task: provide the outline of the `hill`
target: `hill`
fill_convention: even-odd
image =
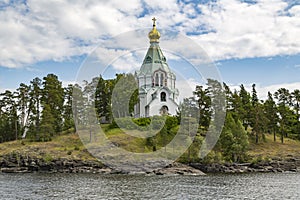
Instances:
[[[46,160],[65,159],[72,160],[95,161],[97,160],[92,156],[89,153],[83,145],[78,135],[76,134],[67,134],[54,137],[51,141],[45,142],[31,142],[27,140],[22,140],[0,143],[0,157],[7,155],[18,154],[30,157],[35,157]],[[250,140],[250,144],[247,153],[250,159],[259,159],[266,160],[276,158],[296,157],[300,155],[300,141],[286,138],[283,145],[278,139],[275,143],[272,135],[266,134],[265,137],[265,141],[256,144]],[[113,129],[108,131],[107,135],[110,140],[117,143],[122,147],[128,150],[136,152],[146,152],[150,151],[143,140],[129,136],[123,133],[118,129]]]

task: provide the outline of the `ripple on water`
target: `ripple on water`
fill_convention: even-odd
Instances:
[[[300,199],[300,173],[256,174],[224,175],[224,174],[201,176],[154,176],[132,175],[111,175],[89,174],[47,174],[38,173],[34,174],[0,174],[0,189],[1,199],[99,199],[296,199]]]

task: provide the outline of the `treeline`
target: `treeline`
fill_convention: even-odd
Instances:
[[[86,114],[92,110],[87,110],[90,105],[94,105],[98,114],[99,119],[106,122],[112,122],[112,116],[124,117],[133,112],[133,107],[137,100],[137,91],[134,91],[135,98],[131,98],[129,109],[126,113],[122,106],[123,100],[118,97],[114,98],[117,103],[112,102],[113,89],[117,86],[117,89],[120,94],[129,93],[128,89],[134,78],[132,74],[127,75],[118,73],[114,79],[104,80],[101,76],[95,78],[90,82],[85,81],[82,87],[77,84],[63,87],[57,76],[53,74],[49,74],[42,79],[38,78],[33,79],[28,85],[23,83],[14,91],[7,90],[0,94],[0,142],[4,142],[23,138],[27,138],[33,141],[49,141],[54,136],[60,134],[65,131],[75,132],[75,119],[77,124],[89,123]],[[112,109],[112,103],[114,103],[115,109]],[[74,118],[73,115],[72,104],[74,109]],[[121,81],[123,84],[116,84]]]
[[[248,92],[242,83],[239,90],[231,90],[227,84],[223,83],[223,89],[220,89],[219,97],[217,98],[211,95],[211,87],[204,88],[203,86],[196,86],[196,90],[194,92],[194,97],[187,99],[185,99],[182,105],[187,104],[192,105],[194,100],[199,108],[200,116],[200,126],[205,130],[207,130],[211,122],[213,104],[212,99],[222,100],[222,96],[220,93],[224,93],[224,97],[226,98],[226,108],[227,116],[229,115],[234,119],[241,122],[246,131],[250,131],[253,136],[255,136],[255,142],[257,143],[264,138],[264,134],[268,133],[274,135],[274,141],[276,141],[278,133],[281,141],[284,142],[284,137],[289,137],[295,139],[300,139],[300,120],[299,122],[300,114],[300,92],[298,89],[291,91],[285,88],[280,88],[273,94],[269,92],[266,100],[261,100],[258,98],[255,84],[253,84],[251,92]],[[209,82],[214,82],[214,88],[220,88],[221,84],[216,81],[209,80],[207,86],[212,85]]]
[[[255,84],[253,84],[250,92],[246,90],[243,83],[238,90],[231,90],[227,84],[223,83],[223,87],[219,82],[212,80],[208,80],[207,87],[197,86],[193,97],[186,98],[180,106],[181,112],[189,112],[195,117],[198,113],[200,129],[200,141],[205,136],[211,137],[216,132],[221,131],[218,127],[222,117],[216,115],[216,106],[221,111],[223,96],[226,102],[226,116],[219,140],[206,159],[218,160],[223,159],[236,162],[245,160],[247,149],[250,142],[257,143],[265,141],[265,134],[272,134],[274,142],[279,139],[284,144],[284,138],[300,139],[300,123],[299,119],[300,115],[299,111],[300,101],[300,92],[298,89],[291,91],[285,88],[280,88],[273,94],[269,92],[266,100],[261,100],[258,98]],[[195,153],[193,158],[187,160],[199,158],[198,153]],[[196,149],[200,148],[199,144]],[[217,90],[219,92],[212,92]],[[197,113],[193,112],[195,109]],[[190,109],[185,109],[187,107]]]
[[[58,80],[57,76],[53,74],[50,74],[42,79],[36,78],[31,81],[29,85],[22,83],[20,85],[15,91],[6,90],[5,92],[0,94],[0,142],[15,140],[19,139],[23,137],[29,138],[34,141],[49,141],[53,136],[71,128],[74,126],[72,115],[72,96],[73,86],[71,85],[65,88],[62,87],[62,82]]]
[[[227,102],[227,110],[235,119],[239,119],[246,130],[250,130],[255,137],[255,142],[257,143],[264,138],[265,133],[273,134],[274,141],[276,141],[276,135],[279,134],[281,142],[284,143],[284,137],[289,137],[295,139],[300,139],[300,124],[299,119],[300,115],[299,111],[300,107],[300,92],[298,89],[291,91],[285,88],[280,88],[273,94],[269,92],[266,100],[259,100],[258,98],[255,84],[252,85],[252,91],[249,93],[242,84],[239,91],[231,91],[228,86],[224,84]]]
[[[65,131],[74,132],[75,119],[77,124],[83,124],[89,122],[82,113],[87,112],[87,104],[93,105],[101,122],[112,123],[114,117],[120,118],[125,117],[132,116],[134,106],[138,101],[138,96],[133,74],[117,74],[114,79],[104,80],[101,76],[95,78],[90,82],[85,82],[82,87],[76,84],[63,87],[57,76],[52,73],[42,79],[36,78],[27,85],[23,83],[14,91],[6,91],[0,94],[0,142],[10,141],[22,138],[27,138],[33,141],[50,141],[52,137]],[[241,135],[240,126],[241,125],[247,137],[253,138],[255,142],[264,141],[264,134],[273,134],[275,140],[280,139],[283,143],[285,137],[296,138],[300,138],[299,106],[300,100],[300,90],[289,91],[287,88],[280,88],[272,95],[269,91],[267,100],[259,100],[254,83],[252,89],[249,93],[242,84],[239,90],[232,90],[226,85],[213,80],[208,80],[208,87],[200,86],[196,86],[193,97],[184,99],[179,108],[178,117],[183,115],[188,116],[199,116],[200,134],[205,135],[210,128],[212,116],[214,121],[214,129],[222,130],[223,126],[221,112],[225,113],[224,109],[227,110],[225,125],[221,135],[220,141],[232,141],[233,148],[244,149],[244,145],[237,144],[238,139]],[[218,144],[219,149],[228,148],[228,145],[224,145]],[[221,102],[226,102],[226,105]],[[128,107],[124,106],[126,103]]]

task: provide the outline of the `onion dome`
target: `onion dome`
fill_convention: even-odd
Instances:
[[[157,42],[159,42],[160,34],[158,30],[156,28],[156,19],[155,17],[151,20],[153,20],[153,29],[149,32],[148,36],[150,40],[150,43],[155,42],[159,43]]]

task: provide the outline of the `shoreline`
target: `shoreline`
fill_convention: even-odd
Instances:
[[[60,158],[46,161],[41,158],[34,158],[20,155],[16,156],[8,155],[0,156],[0,172],[5,173],[31,173],[35,172],[58,173],[77,173],[112,174],[144,174],[167,175],[201,175],[217,173],[231,174],[238,173],[267,173],[300,172],[300,157],[295,157],[291,156],[284,159],[280,158],[276,158],[266,161],[261,161],[254,163],[197,163],[184,164],[175,162],[161,169],[149,170],[146,172],[132,172],[118,171],[110,168],[95,160],[80,160],[64,158]]]
[[[262,161],[255,163],[212,163],[208,164],[198,163],[191,163],[190,166],[191,166],[202,171],[206,173],[272,173],[293,172],[300,172],[300,158],[290,157],[291,158],[280,159],[282,158],[277,158],[267,161]]]

